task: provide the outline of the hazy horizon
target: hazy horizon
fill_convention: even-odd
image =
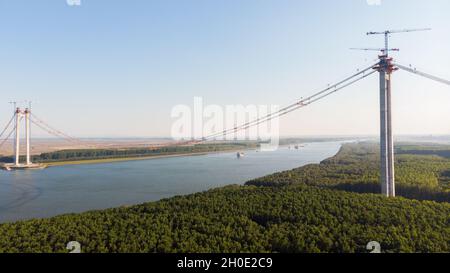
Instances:
[[[378,138],[380,135],[372,134],[356,134],[348,135],[342,134],[344,135],[281,135],[279,139],[298,138],[300,139],[305,138],[321,138],[325,139],[330,138]],[[108,139],[125,140],[130,139],[167,140],[173,140],[173,138],[169,136],[128,136],[124,137],[118,136],[97,136],[95,137],[79,137],[79,139]],[[450,134],[405,134],[403,135],[395,135],[395,139],[402,138],[450,138]],[[53,137],[49,137],[37,136],[32,139],[39,140],[51,140],[66,141],[61,139],[56,139]],[[234,141],[234,139],[221,140],[219,138],[218,141]],[[247,141],[244,139],[238,139],[238,141]],[[246,140],[252,141],[252,139],[248,139]]]

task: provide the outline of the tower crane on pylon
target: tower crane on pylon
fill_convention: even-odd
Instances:
[[[350,48],[350,50],[354,50],[371,51],[379,51],[383,53],[384,56],[385,52],[394,51],[398,52],[401,50],[397,48],[392,48],[387,50],[384,48]]]
[[[382,194],[391,197],[395,197],[395,185],[394,162],[394,144],[392,128],[392,99],[391,76],[393,72],[399,69],[393,62],[393,58],[389,58],[389,51],[401,51],[397,48],[389,48],[389,40],[390,34],[424,31],[432,30],[429,28],[423,28],[421,29],[388,30],[380,32],[367,32],[366,35],[384,35],[385,40],[384,44],[384,48],[350,48],[353,50],[363,50],[367,51],[372,50],[381,51],[382,54],[379,57],[379,63],[373,68],[380,73],[380,144],[381,168],[380,183],[381,181]]]
[[[394,30],[388,30],[380,32],[367,32],[367,35],[384,35],[385,37],[385,46],[383,51],[387,58],[388,54],[389,50],[389,36],[390,34],[405,33],[409,32],[428,31],[432,29],[430,28],[422,28],[418,29],[412,29]]]

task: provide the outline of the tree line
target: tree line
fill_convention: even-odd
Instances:
[[[161,155],[166,155],[192,153],[213,152],[230,150],[256,148],[259,145],[255,142],[237,142],[235,143],[203,144],[179,146],[171,146],[152,148],[132,148],[110,149],[71,149],[33,155],[31,159],[34,162],[45,163],[63,161],[72,161],[82,160],[103,159],[120,158],[135,157],[143,157]],[[0,157],[0,162],[8,163],[13,162],[13,156],[7,156],[5,157]],[[25,156],[21,156],[20,160],[25,160]]]
[[[380,167],[379,145],[375,143],[355,143],[343,145],[337,155],[323,161],[319,164],[314,164],[252,180],[246,183],[250,185],[265,186],[275,186],[295,184],[304,184],[321,187],[364,193],[380,193],[380,187],[379,181]],[[396,154],[395,162],[396,190],[398,195],[419,200],[430,200],[442,202],[450,202],[450,158],[443,157],[432,153],[432,149],[427,151],[426,146],[422,148],[423,153],[417,154],[415,149],[410,153],[406,153],[407,149],[400,146],[402,153]],[[441,147],[440,152],[448,151]]]

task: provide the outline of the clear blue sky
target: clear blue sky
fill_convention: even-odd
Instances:
[[[194,96],[202,96],[207,104],[278,104],[282,106],[307,95],[353,72],[359,67],[368,66],[376,59],[376,53],[349,51],[350,47],[380,47],[383,42],[382,37],[366,37],[365,32],[375,30],[432,27],[432,32],[402,34],[391,37],[393,46],[402,48],[395,56],[397,60],[434,74],[450,79],[450,0],[383,0],[380,6],[368,5],[366,0],[321,0],[317,1],[279,0],[81,0],[81,6],[68,6],[65,0],[0,0],[0,125],[6,124],[11,112],[10,100],[30,99],[36,102],[34,108],[35,113],[57,128],[75,136],[170,136],[172,106],[179,104],[192,105]],[[281,125],[283,135],[378,134],[378,79],[373,77],[333,96],[324,101],[284,118]],[[403,72],[397,72],[394,79],[395,129],[396,134],[450,134],[450,88]]]

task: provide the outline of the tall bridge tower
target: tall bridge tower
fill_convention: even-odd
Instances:
[[[26,162],[25,166],[32,166],[30,151],[31,150],[30,139],[31,135],[30,128],[30,118],[31,110],[28,108],[21,110],[18,106],[15,110],[15,130],[14,153],[14,167],[18,167],[23,166],[20,162],[20,128],[22,119],[25,118],[25,129],[26,151]]]
[[[396,33],[400,33],[422,31],[432,30],[426,27],[425,29],[415,29],[393,30],[389,30],[381,32],[368,32],[367,35],[384,35],[385,41],[384,49],[381,49],[382,55],[379,56],[380,62],[375,68],[380,74],[380,145],[381,167],[380,178],[382,194],[391,197],[395,197],[395,184],[394,161],[394,146],[392,118],[392,87],[391,85],[392,73],[399,69],[393,65],[393,59],[389,57],[389,51],[399,51],[399,49],[389,49],[389,35]]]
[[[395,197],[395,184],[394,161],[394,142],[392,128],[392,92],[391,81],[392,73],[398,69],[392,63],[393,58],[389,58],[387,54],[384,54],[379,57],[380,61],[379,65],[374,68],[380,73],[380,145],[381,167],[380,178],[382,194],[391,197]]]

